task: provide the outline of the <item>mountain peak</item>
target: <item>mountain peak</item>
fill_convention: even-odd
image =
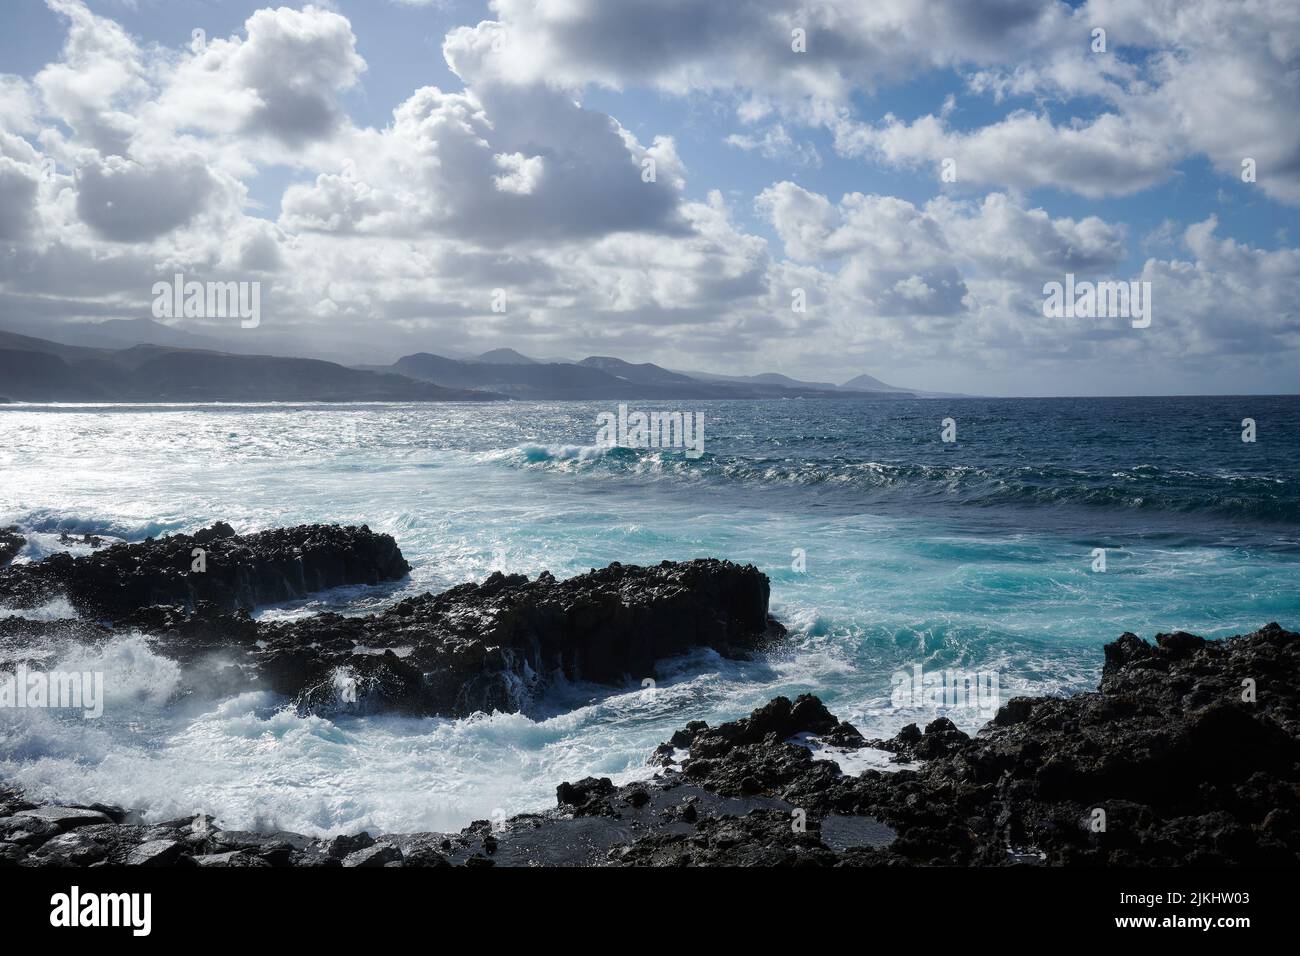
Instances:
[[[869,374],[863,373],[844,383],[841,387],[845,388],[874,391],[902,391],[906,390],[888,384]]]
[[[534,360],[511,348],[497,348],[483,353],[477,356],[477,361],[488,364],[509,365],[530,365],[539,364]]]

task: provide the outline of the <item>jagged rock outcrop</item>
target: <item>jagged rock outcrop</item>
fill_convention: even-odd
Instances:
[[[494,574],[480,584],[463,584],[442,593],[411,597],[376,615],[350,617],[329,613],[287,623],[256,623],[245,613],[226,614],[204,605],[192,614],[176,608],[147,608],[124,618],[119,625],[149,634],[158,652],[186,664],[189,683],[210,693],[265,688],[293,697],[302,711],[326,715],[387,710],[452,716],[527,709],[555,677],[614,685],[655,676],[656,661],[706,646],[731,657],[746,654],[785,632],[767,613],[769,584],[757,569],[708,558],[647,568],[617,564],[560,582],[545,571],[531,582],[526,576]],[[51,625],[27,629],[29,634],[53,631]]]
[[[0,568],[0,604],[23,609],[64,595],[79,613],[98,619],[119,620],[154,604],[192,607],[204,601],[228,611],[298,598],[309,593],[343,585],[372,584],[402,578],[410,569],[392,536],[372,532],[369,528],[311,525],[239,535],[227,524],[219,522],[193,534],[179,534],[137,543],[119,544],[77,558],[62,552],[35,563]]]
[[[655,676],[656,661],[706,646],[728,656],[744,655],[785,632],[767,613],[770,584],[758,569],[710,558],[646,568],[617,564],[560,582],[545,571],[531,582],[526,576],[493,574],[481,584],[464,584],[442,593],[406,599],[379,615],[359,618],[331,615],[260,629],[256,668],[281,693],[297,695],[302,708],[327,714],[352,705],[362,710],[390,708],[458,716],[480,711],[526,709],[557,674],[571,681],[616,684]],[[339,697],[340,681],[355,680],[355,703]]]
[[[59,640],[100,641],[126,631],[146,634],[157,652],[185,665],[183,693],[227,694],[266,688],[293,698],[301,711],[324,715],[383,711],[452,716],[527,709],[555,678],[613,685],[655,677],[655,662],[702,647],[740,657],[785,633],[768,614],[769,581],[758,569],[712,558],[644,567],[616,564],[560,582],[547,571],[535,578],[495,573],[483,581],[405,599],[379,614],[358,617],[326,613],[291,622],[257,623],[247,612],[257,605],[343,584],[372,583],[406,574],[407,566],[392,538],[363,529],[315,526],[240,536],[221,523],[194,534],[107,548],[79,559],[63,555],[0,572],[0,603],[29,604],[62,593],[90,619],[50,622],[0,617],[0,634],[15,665]],[[193,571],[191,551],[203,548],[206,571]]]

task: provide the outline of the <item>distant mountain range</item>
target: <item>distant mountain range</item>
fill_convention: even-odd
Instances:
[[[775,374],[743,378],[675,372],[650,363],[635,364],[613,357],[595,356],[573,363],[535,361],[510,350],[496,350],[467,361],[429,353],[418,353],[403,357],[391,366],[362,366],[368,371],[395,373],[452,387],[483,389],[519,399],[540,400],[656,399],[677,400],[805,398],[893,399],[918,397],[912,393],[887,386],[877,389],[839,387],[832,384],[802,382]]]
[[[320,360],[248,355],[147,345],[118,349],[100,349],[65,345],[46,340],[0,331],[0,400],[40,402],[381,401],[416,401],[489,400],[502,397],[471,390],[447,388],[399,375],[363,371]]]
[[[317,359],[245,354],[214,346],[224,343],[145,319],[59,325],[57,341],[0,330],[0,399],[37,402],[82,401],[132,402],[207,401],[450,401],[512,398],[530,400],[673,400],[819,398],[882,400],[945,396],[949,394],[897,388],[864,373],[842,385],[797,380],[777,373],[743,376],[670,370],[651,363],[632,363],[616,357],[592,356],[576,362],[537,360],[510,348],[494,349],[472,358],[455,358],[424,352],[406,355],[391,365],[347,366]]]
[[[900,397],[917,398],[971,397],[955,393],[903,388],[889,385],[868,374],[862,374],[840,385],[802,381],[777,373],[764,373],[752,376],[731,376],[700,372],[683,372],[682,374],[701,380],[745,384],[767,385],[835,392],[865,392],[877,395],[893,394]]]

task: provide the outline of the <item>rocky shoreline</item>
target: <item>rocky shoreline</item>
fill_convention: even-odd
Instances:
[[[358,834],[322,839],[286,832],[224,831],[208,816],[147,823],[140,812],[115,806],[38,806],[0,782],[0,864],[28,866],[861,865],[1296,865],[1300,860],[1300,636],[1271,623],[1259,631],[1215,642],[1180,632],[1145,641],[1129,633],[1107,646],[1099,690],[1066,698],[1015,698],[972,738],[943,717],[885,740],[867,740],[812,696],[778,697],[746,717],[714,727],[693,720],[648,757],[659,769],[653,779],[618,787],[604,777],[559,783],[554,809],[474,824],[458,833]],[[220,524],[215,529],[0,570],[0,603],[21,607],[59,590],[98,622],[0,619],[0,637],[15,659],[59,639],[102,640],[124,628],[146,634],[158,651],[181,662],[192,686],[276,689],[315,714],[379,710],[455,715],[486,709],[527,711],[553,674],[619,686],[654,675],[655,661],[699,646],[745,656],[780,638],[785,630],[767,614],[768,581],[757,569],[709,559],[644,568],[615,564],[563,582],[511,574],[403,600],[379,614],[349,618],[332,613],[278,625],[254,621],[247,612],[269,594],[301,596],[317,582],[364,583],[402,578],[408,568],[393,539],[362,528],[297,528],[240,537]],[[833,758],[869,749],[891,768],[846,775]],[[208,545],[210,580],[188,572],[190,549]]]
[[[402,600],[379,614],[354,617],[329,612],[290,622],[258,622],[247,613],[260,604],[300,597],[325,588],[400,579],[409,569],[392,537],[361,528],[304,526],[239,537],[225,524],[196,533],[110,547],[76,559],[65,554],[0,570],[0,604],[27,608],[61,594],[85,617],[52,621],[0,618],[0,637],[14,663],[36,662],[53,641],[93,643],[127,631],[147,635],[154,651],[183,665],[187,686],[223,694],[266,689],[293,698],[300,712],[325,716],[393,710],[409,714],[463,716],[479,711],[527,711],[556,677],[613,685],[656,678],[655,661],[708,647],[726,656],[743,656],[785,635],[784,628],[768,615],[769,583],[757,569],[711,558],[640,568],[617,563],[561,582],[545,571],[535,579],[495,573],[485,580]],[[206,549],[204,572],[191,569],[193,549]]]

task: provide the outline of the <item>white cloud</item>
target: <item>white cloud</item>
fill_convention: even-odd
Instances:
[[[86,164],[78,170],[77,209],[79,217],[105,239],[130,242],[154,239],[190,222],[202,211],[217,188],[217,181],[198,157],[183,157],[146,165],[112,155],[105,161]]]
[[[926,204],[925,213],[934,219],[952,247],[961,251],[961,258],[971,265],[966,271],[1041,284],[1044,275],[1067,272],[1104,273],[1115,269],[1126,259],[1126,229],[1093,216],[1076,219],[1065,217],[1052,218],[1043,208],[1027,209],[1004,194],[992,193],[979,202],[957,202],[941,197]]]
[[[1261,250],[1218,235],[1215,218],[1187,227],[1181,242],[1192,258],[1149,259],[1138,272],[1125,271],[1126,230],[1096,217],[1051,217],[1042,209],[1026,209],[1007,195],[991,194],[978,203],[941,197],[919,206],[894,197],[847,194],[838,203],[786,181],[762,192],[757,207],[771,221],[792,259],[808,264],[801,271],[774,270],[775,302],[797,286],[807,289],[812,317],[826,316],[840,354],[859,352],[895,362],[949,360],[1007,365],[1089,361],[1108,355],[1118,362],[1159,364],[1219,355],[1234,366],[1295,352],[1300,340],[1300,249]],[[1095,279],[1151,282],[1155,316],[1151,329],[1133,330],[1126,319],[1047,320],[1042,314],[1043,284],[1062,280],[1067,272]]]
[[[544,159],[541,155],[529,157],[520,152],[496,154],[493,158],[496,165],[504,171],[503,175],[494,177],[493,181],[499,191],[520,195],[529,195],[535,192],[543,180],[545,165]]]
[[[952,159],[957,183],[1028,190],[1044,186],[1061,186],[1088,197],[1129,195],[1154,185],[1169,176],[1175,153],[1160,139],[1116,114],[1103,114],[1092,121],[1056,126],[1045,116],[1017,110],[1001,121],[966,133],[953,131],[939,117],[924,116],[909,124],[887,115],[881,125],[874,127],[844,119],[836,125],[836,149],[846,156],[869,156],[889,164],[932,168],[937,182],[943,160]]]
[[[849,91],[921,69],[963,62],[1001,62],[1017,51],[1038,46],[1065,26],[1071,17],[1067,5],[1026,0],[996,0],[976,6],[957,0],[922,5],[901,0],[827,0],[798,6],[776,0],[740,0],[724,4],[698,0],[680,0],[667,6],[657,0],[628,0],[615,4],[596,0],[538,3],[533,0],[492,0],[495,19],[452,31],[443,47],[449,63],[466,80],[488,78],[527,85],[545,81],[572,88],[592,83],[608,86],[649,85],[677,94],[695,91],[757,91],[776,101],[806,99],[824,104],[842,101]],[[793,51],[792,30],[805,30],[806,53]]]
[[[34,92],[30,84],[21,77],[8,74],[0,74],[0,129],[5,129],[24,134],[35,132],[39,129],[36,118],[39,109]]]
[[[1233,24],[1197,5],[1145,12],[1115,1],[1075,13],[1063,4],[999,3],[977,15],[968,4],[816,3],[804,9],[746,0],[740,6],[629,4],[496,2],[497,21],[452,32],[445,50],[465,89],[414,88],[382,127],[359,126],[345,111],[346,93],[366,77],[350,22],[323,8],[258,10],[237,36],[210,39],[202,51],[144,46],[73,0],[55,2],[70,31],[60,57],[30,78],[0,77],[0,312],[42,319],[146,315],[152,283],[172,273],[265,280],[263,341],[372,361],[423,348],[484,348],[504,342],[542,354],[612,353],[685,367],[825,367],[819,378],[919,360],[1010,369],[1103,358],[1127,369],[1222,353],[1238,366],[1295,354],[1300,250],[1264,250],[1221,236],[1217,220],[1163,230],[1140,271],[1130,264],[1126,226],[1091,215],[1056,216],[1024,198],[1036,186],[1063,186],[1086,196],[1126,195],[1170,177],[1180,159],[1202,150],[1227,175],[1246,148],[1259,160],[1261,190],[1286,199],[1300,177],[1293,127],[1280,121],[1294,101],[1292,33],[1274,6],[1252,3]],[[671,130],[635,130],[581,101],[591,83],[717,95],[748,125],[728,137],[736,152],[815,167],[821,161],[801,123],[826,124],[846,155],[935,177],[940,158],[955,157],[960,188],[927,200],[852,193],[835,199],[786,181],[762,189],[755,206],[779,241],[752,235],[716,189],[697,202]],[[953,97],[933,117],[860,119],[848,94],[932,66],[957,66],[967,77],[967,96],[1041,96],[1039,105],[975,125]],[[1142,335],[1120,322],[1047,323],[1041,315],[1042,283],[1067,273],[1151,280],[1156,288],[1156,320]],[[292,170],[275,222],[251,215],[248,194],[271,164]],[[1120,55],[1089,60],[1063,35],[1101,16]],[[1075,123],[1057,101],[1082,94],[1106,106]],[[807,19],[809,54],[788,52],[792,15]],[[1151,59],[1125,51],[1134,41],[1178,53]],[[1227,34],[1196,37],[1196,11]],[[491,312],[492,289],[508,290],[508,313]],[[808,312],[790,309],[794,288],[805,291]]]
[[[172,128],[264,136],[291,150],[329,137],[347,121],[338,96],[356,84],[367,66],[355,49],[355,38],[348,20],[339,14],[308,5],[301,12],[285,7],[255,11],[245,22],[246,37],[210,38],[199,51],[184,54],[157,105],[157,118]]]
[[[1159,293],[1156,317],[1187,356],[1219,357],[1226,363],[1292,353],[1300,344],[1300,249],[1263,250],[1218,235],[1219,222],[1215,216],[1186,227],[1182,242],[1191,259],[1148,259],[1143,274]]]
[[[335,141],[333,151],[348,163],[349,177],[320,175],[314,186],[294,186],[285,193],[282,224],[286,227],[401,235],[438,234],[490,245],[584,238],[626,230],[682,235],[689,229],[680,209],[683,170],[670,138],[658,138],[646,148],[607,115],[582,108],[568,96],[544,86],[502,88],[488,84],[464,93],[446,93],[432,86],[417,91],[394,111],[393,123],[383,131],[355,130]],[[646,159],[654,162],[654,179],[644,175]]]
[[[725,139],[728,144],[748,152],[756,151],[767,159],[785,161],[805,166],[818,167],[822,165],[821,155],[812,143],[796,141],[789,133],[783,124],[777,122],[767,127],[761,135],[745,134],[731,134]]]
[[[1227,4],[1217,0],[1094,0],[1081,6],[1034,0],[1000,0],[994,3],[831,0],[792,6],[779,0],[742,0],[733,4],[680,0],[667,9],[656,0],[569,0],[563,3],[493,0],[494,19],[451,32],[443,47],[449,62],[463,78],[526,85],[549,83],[565,88],[647,86],[679,95],[703,92],[732,96],[739,119],[751,124],[780,111],[790,122],[828,125],[845,152],[885,163],[911,166],[959,156],[967,183],[1011,188],[1058,187],[1088,196],[1127,195],[1160,183],[1188,156],[1207,155],[1221,174],[1236,177],[1245,156],[1259,161],[1261,190],[1285,203],[1300,204],[1300,126],[1293,121],[1300,106],[1300,7],[1290,0]],[[1084,119],[1053,122],[1046,111],[1019,111],[972,129],[954,130],[944,114],[867,125],[853,118],[853,92],[874,93],[880,84],[918,76],[934,69],[957,69],[977,95],[1032,97],[1041,103],[1080,101]],[[741,148],[780,151],[779,133],[732,134],[727,141]],[[792,52],[790,31],[806,30],[807,53]],[[1091,30],[1107,30],[1107,51],[1093,53]]]
[[[31,233],[36,217],[36,201],[38,186],[38,178],[31,167],[0,154],[0,242],[13,242],[25,239]]]
[[[49,6],[65,18],[68,24],[68,33],[61,61],[47,66],[36,74],[34,84],[40,92],[46,112],[68,124],[88,145],[107,154],[123,154],[138,124],[129,107],[148,90],[138,46],[116,22],[93,14],[78,0],[47,0]]]

